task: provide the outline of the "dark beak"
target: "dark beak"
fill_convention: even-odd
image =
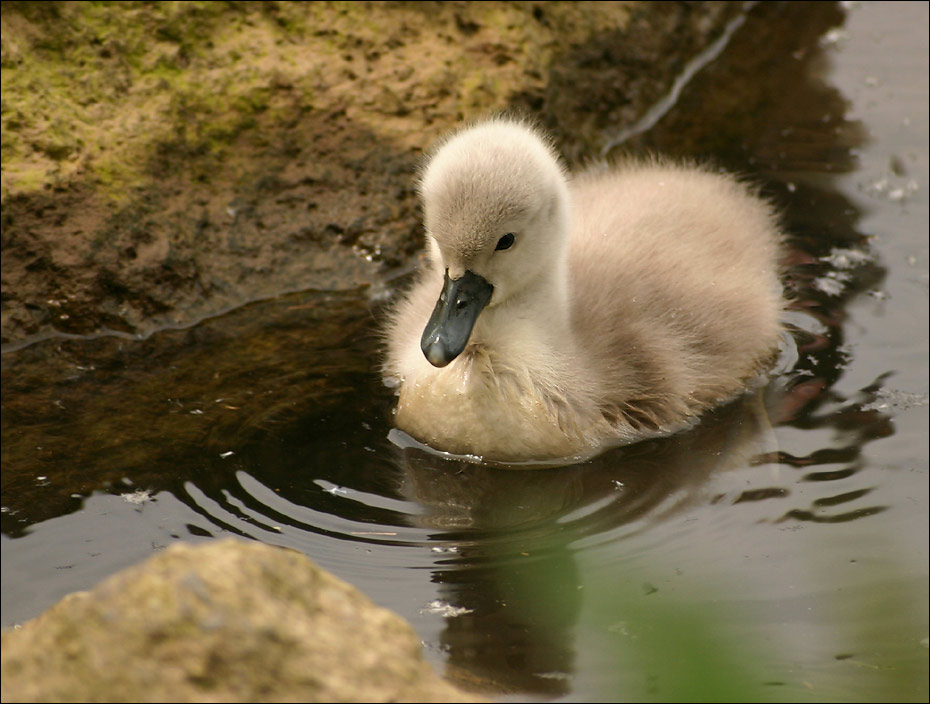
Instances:
[[[480,313],[490,300],[494,287],[482,277],[470,271],[466,271],[463,276],[457,279],[450,279],[447,269],[444,276],[443,290],[421,337],[421,348],[428,361],[436,367],[444,367],[457,357],[464,349],[468,342],[471,332]]]

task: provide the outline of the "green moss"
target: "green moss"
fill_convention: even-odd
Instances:
[[[408,67],[421,87],[440,85],[438,106],[430,102],[428,110],[447,114],[448,122],[502,108],[529,75],[543,81],[546,63],[557,49],[619,19],[616,8],[602,11],[597,3],[578,10],[573,3],[546,3],[547,26],[533,20],[534,7],[523,3],[477,3],[460,6],[427,3],[279,2],[107,2],[51,3],[5,2],[2,6],[2,197],[39,189],[54,181],[81,179],[96,186],[104,198],[123,202],[140,184],[157,179],[167,171],[184,172],[197,180],[221,174],[223,162],[289,139],[287,132],[311,109],[339,111],[356,105],[351,119],[378,133],[385,132],[385,116],[404,115],[419,108],[406,106],[405,78],[395,79],[398,68],[371,79],[383,65]],[[396,110],[377,98],[383,85],[408,112]],[[476,37],[470,49],[460,44],[461,37]],[[500,46],[501,64],[491,59]]]
[[[98,2],[94,3],[3,3],[3,104],[3,196],[37,190],[54,178],[81,174],[99,185],[116,200],[145,178],[144,169],[165,143],[185,143],[185,155],[215,155],[222,151],[216,143],[228,143],[244,131],[258,127],[254,116],[268,110],[270,90],[256,85],[259,72],[244,81],[235,69],[223,78],[211,75],[216,69],[233,68],[250,58],[234,51],[221,61],[214,52],[216,43],[235,33],[244,20],[263,21],[256,4],[199,2],[169,3]]]

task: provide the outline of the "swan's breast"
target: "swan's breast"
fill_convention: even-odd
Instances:
[[[565,399],[537,383],[527,368],[495,365],[487,352],[473,345],[455,362],[442,369],[422,368],[416,379],[407,379],[401,386],[396,413],[397,425],[426,444],[456,454],[471,454],[495,461],[510,461],[574,456],[588,451],[591,418],[585,418]]]

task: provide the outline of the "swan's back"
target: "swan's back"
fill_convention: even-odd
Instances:
[[[729,398],[770,357],[779,337],[782,300],[777,271],[780,243],[772,208],[733,177],[689,166],[660,162],[629,162],[613,168],[592,170],[575,177],[571,183],[573,222],[569,252],[573,331],[607,387],[618,391],[609,395],[620,402],[616,409],[605,409],[644,427],[667,426],[677,416]]]

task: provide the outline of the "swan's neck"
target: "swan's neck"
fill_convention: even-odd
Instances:
[[[475,341],[485,345],[490,349],[508,356],[534,354],[558,356],[569,353],[567,348],[572,344],[568,269],[565,257],[559,255],[553,263],[502,304],[486,310],[479,319],[475,332]]]

